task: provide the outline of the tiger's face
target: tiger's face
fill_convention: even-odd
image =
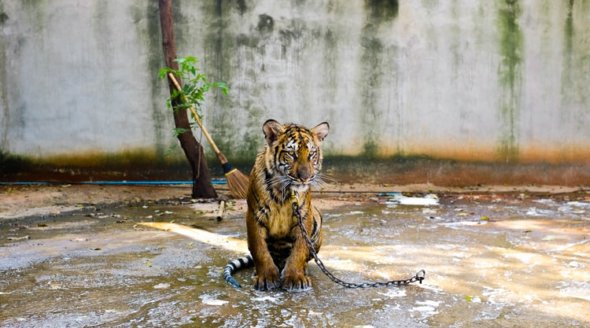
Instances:
[[[308,190],[309,186],[315,183],[319,182],[319,171],[321,170],[322,160],[321,143],[325,138],[329,131],[329,127],[328,123],[324,122],[311,129],[295,124],[289,124],[283,125],[274,120],[268,120],[263,124],[263,129],[267,143],[266,152],[266,164],[267,170],[273,172],[281,185],[295,191],[300,192]]]

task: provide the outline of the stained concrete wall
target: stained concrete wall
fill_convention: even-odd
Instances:
[[[514,0],[492,1],[450,0],[279,1],[265,0],[201,1],[175,0],[175,16],[179,55],[197,55],[210,79],[227,81],[231,89],[228,97],[210,96],[205,113],[205,121],[227,155],[248,160],[262,146],[261,125],[268,117],[311,125],[327,120],[333,128],[324,148],[332,155],[420,155],[472,161],[590,163],[590,0]],[[66,154],[117,153],[142,150],[161,156],[176,142],[172,134],[172,117],[164,106],[167,89],[156,73],[163,64],[158,17],[157,1],[75,0],[0,0],[0,147],[6,152],[40,158]]]

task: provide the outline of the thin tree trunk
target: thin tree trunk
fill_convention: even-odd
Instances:
[[[176,107],[180,103],[178,99],[173,99],[172,101],[174,120],[176,128],[181,128],[187,131],[177,136],[184,152],[190,164],[192,171],[193,188],[192,193],[192,198],[217,198],[216,192],[212,185],[209,171],[202,146],[195,138],[191,130],[186,109]],[[174,31],[172,9],[172,0],[159,0],[160,21],[161,25],[163,47],[166,66],[174,69],[178,69],[178,64],[173,60],[177,59]],[[168,77],[169,86],[171,96],[175,89],[174,85]]]

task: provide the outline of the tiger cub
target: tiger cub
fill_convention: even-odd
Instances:
[[[253,286],[258,290],[268,290],[280,287],[287,290],[303,290],[311,287],[311,279],[305,274],[306,264],[312,258],[292,210],[291,192],[295,194],[304,224],[317,253],[321,245],[322,239],[321,231],[322,217],[318,210],[312,206],[310,186],[318,183],[322,160],[321,143],[329,133],[329,124],[324,122],[311,129],[295,124],[281,124],[274,120],[267,120],[263,126],[266,143],[265,149],[257,157],[250,175],[250,184],[247,199],[248,208],[247,215],[247,224],[248,246],[251,255],[231,262],[224,269],[225,280],[236,287],[240,286],[231,275],[237,269],[254,265],[256,269]]]

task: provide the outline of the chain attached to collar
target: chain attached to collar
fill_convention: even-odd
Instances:
[[[304,225],[299,206],[297,196],[295,191],[291,191],[291,198],[293,213],[296,217],[302,234],[307,244],[310,254],[313,256],[314,260],[322,272],[332,281],[346,288],[368,288],[379,287],[398,286],[407,285],[416,282],[422,283],[425,278],[425,270],[420,270],[413,276],[407,279],[378,282],[373,282],[353,283],[344,281],[338,278],[327,269],[316,253],[313,243],[310,239]]]

